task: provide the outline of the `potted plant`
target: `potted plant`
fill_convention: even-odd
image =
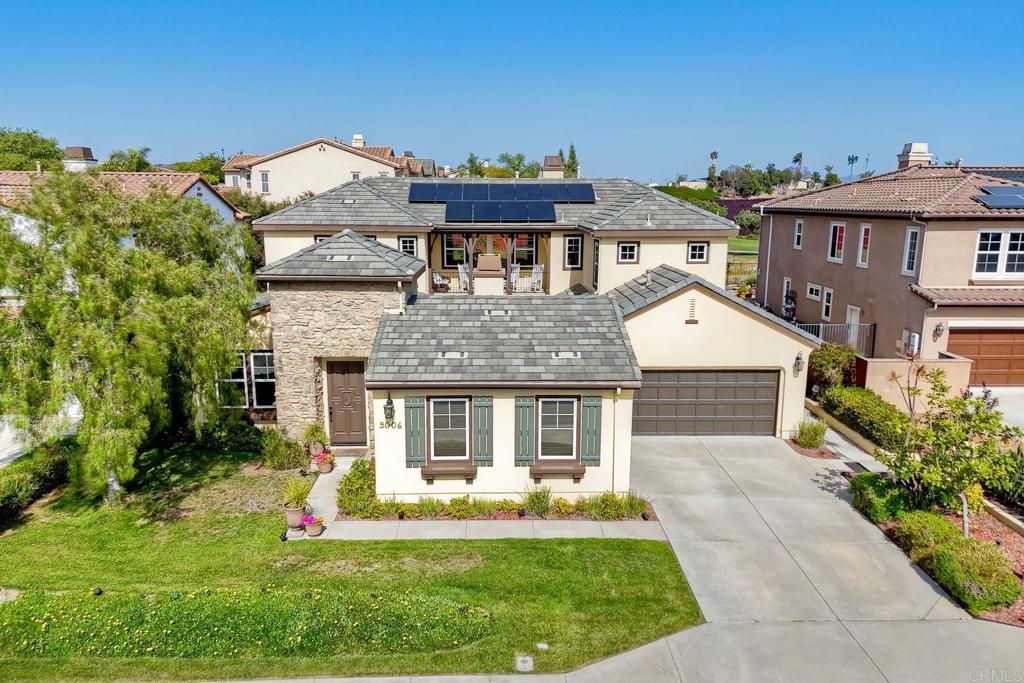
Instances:
[[[301,528],[307,500],[313,483],[307,480],[295,478],[287,481],[282,487],[282,492],[286,521],[289,527],[294,529]]]
[[[326,433],[322,425],[317,423],[311,423],[306,426],[303,431],[303,440],[311,458],[315,458],[325,452],[329,441]]]
[[[306,532],[309,536],[314,537],[321,535],[323,532],[324,527],[323,522],[323,517],[319,515],[307,515],[302,518],[302,524],[304,527]]]
[[[312,458],[320,473],[328,473],[332,471],[335,462],[335,458],[329,451],[325,451]]]

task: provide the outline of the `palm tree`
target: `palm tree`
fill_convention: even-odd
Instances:
[[[146,147],[136,149],[132,147],[125,150],[116,150],[112,151],[107,161],[100,165],[100,170],[107,171],[129,171],[133,172],[150,171],[153,167],[147,158],[152,149]]]
[[[848,155],[847,162],[850,168],[849,180],[853,180],[853,168],[859,158],[859,156],[855,154],[850,154],[852,155]]]
[[[796,166],[795,179],[799,181],[802,177],[802,167],[803,155],[802,151],[798,151],[792,158],[792,164]]]

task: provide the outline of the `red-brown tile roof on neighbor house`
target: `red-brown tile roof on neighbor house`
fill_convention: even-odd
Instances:
[[[910,289],[930,303],[939,306],[1019,306],[1024,305],[1024,287],[1008,287],[986,286],[962,287],[926,287],[916,284],[911,284]]]
[[[263,156],[262,154],[252,154],[238,153],[229,158],[222,166],[222,171],[238,171],[247,168],[250,164],[250,162]]]
[[[365,146],[361,148],[358,148],[373,156],[388,160],[392,160],[395,156],[393,147],[389,146]]]
[[[238,162],[242,164],[236,170],[245,169],[278,157],[286,155],[317,144],[327,145],[385,164],[394,168],[399,167],[395,159],[381,157],[366,151],[366,148],[356,148],[336,140],[320,137],[279,151]],[[239,156],[248,156],[246,155],[235,155],[234,159]]]
[[[765,212],[848,214],[923,218],[981,218],[1024,217],[1024,209],[990,209],[973,197],[984,194],[981,186],[1017,184],[1003,178],[985,175],[963,167],[922,165],[900,170],[761,203]]]

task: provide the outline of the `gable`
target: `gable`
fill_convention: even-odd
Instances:
[[[396,166],[372,154],[362,153],[354,149],[338,147],[325,141],[310,144],[264,157],[250,162],[253,175],[262,170],[288,169],[294,166],[306,168],[325,166],[335,169],[339,168],[357,170],[375,174],[381,171],[387,171],[391,176]]]

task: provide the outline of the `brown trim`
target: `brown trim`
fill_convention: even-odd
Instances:
[[[616,243],[616,264],[639,264],[640,242],[639,240],[621,240]],[[621,260],[621,248],[625,245],[635,245],[635,260]]]
[[[725,238],[738,235],[739,230],[726,228],[713,230],[621,230],[594,230],[581,226],[580,229],[598,238],[630,238],[634,239],[656,237],[696,237]]]
[[[686,264],[707,264],[710,260],[710,242],[706,240],[695,240],[686,242]],[[690,257],[690,246],[694,244],[703,244],[705,248],[705,256],[703,260],[692,260]]]
[[[572,271],[583,270],[584,256],[583,248],[585,243],[583,233],[564,233],[563,238],[562,271]],[[570,266],[566,264],[568,252],[568,242],[570,238],[578,238],[580,243],[579,256],[579,266]]]
[[[334,230],[333,234],[349,229],[355,232],[359,232],[372,229],[378,232],[397,233],[407,233],[416,232],[425,234],[431,232],[431,226],[427,225],[419,226],[366,225],[344,224],[294,224],[254,223],[253,230],[257,232],[270,231],[292,232],[296,231],[309,232],[316,232],[326,230]]]

